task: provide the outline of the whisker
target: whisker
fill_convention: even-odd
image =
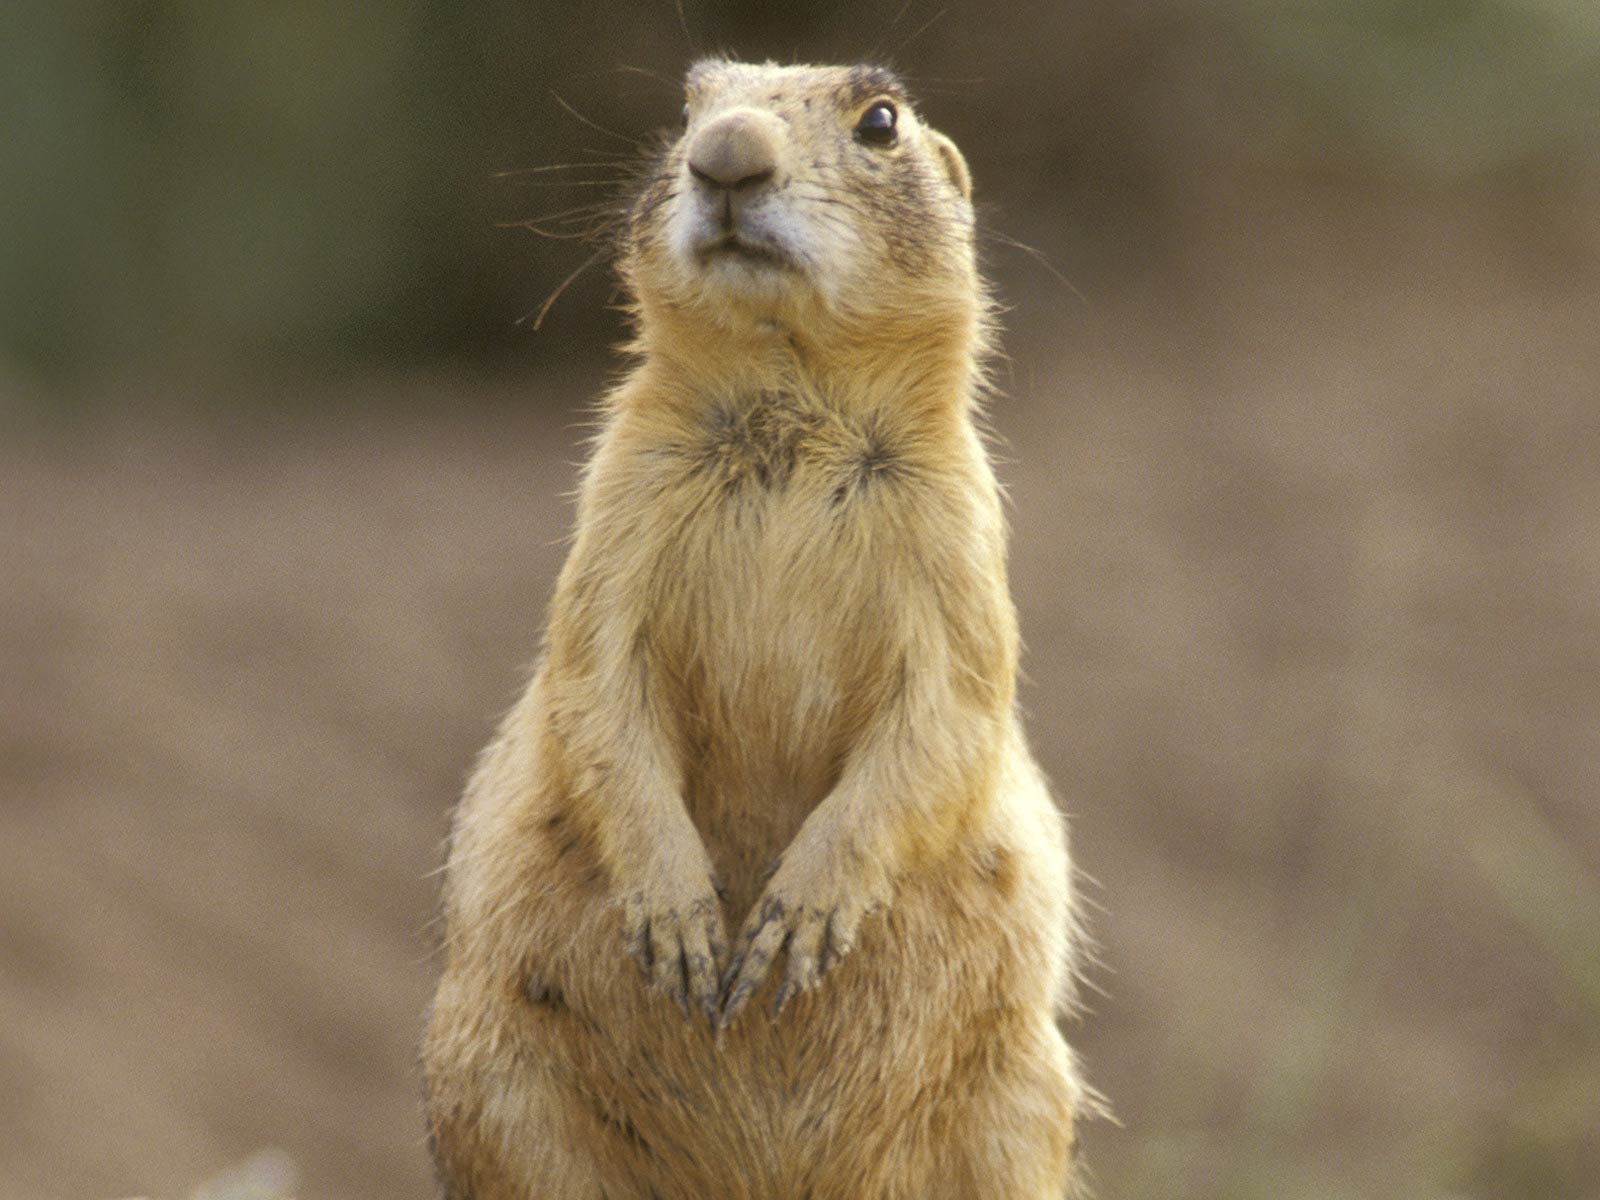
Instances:
[[[512,185],[521,188],[598,188],[602,187],[616,189],[624,188],[630,180],[620,177],[612,180],[538,180],[514,181]]]
[[[583,124],[606,136],[619,140],[637,149],[644,150],[644,144],[637,140],[615,132],[602,126],[582,114],[551,89],[550,94],[562,108]]]
[[[632,165],[626,160],[614,158],[603,162],[589,161],[584,162],[551,164],[507,170],[494,173],[492,178],[504,178],[528,174],[545,173],[564,170],[589,169],[605,166],[610,166],[622,170]]]
[[[616,222],[611,220],[597,221],[581,228],[557,230],[547,228],[536,219],[523,221],[500,223],[495,228],[506,229],[521,229],[546,239],[563,240],[592,241],[607,230],[615,227]]]
[[[1089,306],[1089,299],[1075,284],[1054,266],[1042,251],[987,226],[982,226],[981,231],[984,237],[1024,252],[1083,304]]]
[[[527,219],[544,223],[572,220],[583,217],[595,217],[615,212],[614,206],[602,204],[589,204],[545,214],[540,214]],[[499,227],[511,227],[524,223],[521,221],[503,222]]]
[[[531,214],[532,218],[543,221],[552,221],[556,220],[567,221],[584,217],[591,218],[617,216],[624,210],[621,204],[608,201],[601,201],[593,203],[581,205],[548,214]]]
[[[544,320],[558,298],[587,270],[609,254],[611,248],[607,246],[596,251],[560,283],[537,311],[537,315],[527,314],[515,323],[520,326],[525,323],[529,316],[535,316],[531,328],[535,332],[540,329]]]
[[[883,54],[884,39],[907,15],[915,0],[904,0],[898,10],[879,36],[868,56],[869,59],[877,59]]]
[[[858,205],[852,202],[847,193],[820,191],[810,191],[800,188],[794,188],[791,194],[795,198],[809,202],[853,209],[859,209]]]
[[[696,42],[688,23],[683,0],[674,0],[674,5],[679,24],[691,53],[698,53]]]
[[[930,18],[913,33],[896,46],[892,52],[892,56],[897,56],[925,33],[948,13],[948,7],[942,7]]]
[[[661,84],[676,93],[680,86],[678,82],[656,72],[630,65],[619,65],[611,69],[616,73],[636,74]]]

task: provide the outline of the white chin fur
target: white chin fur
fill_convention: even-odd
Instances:
[[[727,296],[735,296],[759,304],[776,304],[788,300],[810,285],[807,277],[794,269],[774,263],[748,259],[723,254],[707,258],[690,256],[684,263],[701,290]]]
[[[807,221],[803,212],[793,211],[792,201],[781,195],[742,215],[737,228],[742,241],[773,253],[773,260],[725,252],[704,253],[704,249],[724,236],[720,224],[687,197],[677,207],[671,219],[671,251],[685,279],[697,288],[761,304],[794,301],[809,292],[831,306],[839,296],[848,272],[841,269],[858,258],[860,246],[852,231],[827,223]]]

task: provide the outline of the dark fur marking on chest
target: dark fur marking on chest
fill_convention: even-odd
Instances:
[[[816,439],[822,428],[822,419],[779,398],[763,396],[744,408],[719,404],[708,412],[705,424],[706,437],[693,453],[695,472],[713,475],[729,488],[752,484],[764,489],[777,489],[787,485],[808,445]]]
[[[834,508],[840,508],[850,499],[864,494],[875,485],[893,480],[903,475],[906,466],[897,452],[876,434],[869,436],[857,459],[831,493],[831,503]]]
[[[894,439],[875,420],[853,421],[817,408],[806,407],[780,395],[763,396],[748,404],[721,404],[709,408],[702,419],[698,437],[682,445],[681,454],[691,474],[712,481],[724,494],[732,495],[755,490],[777,492],[789,485],[799,470],[821,475],[822,491],[835,511],[893,482],[911,478],[916,471]]]

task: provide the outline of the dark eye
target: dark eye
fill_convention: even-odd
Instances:
[[[876,145],[888,145],[894,141],[897,121],[897,111],[895,105],[887,101],[879,101],[870,106],[862,116],[855,130],[856,136],[862,141]]]

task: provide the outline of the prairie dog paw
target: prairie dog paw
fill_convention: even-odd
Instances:
[[[715,1023],[719,998],[719,971],[727,952],[721,904],[714,883],[708,876],[699,887],[673,894],[661,888],[642,889],[629,895],[623,902],[623,926],[626,949],[640,968],[650,986],[671,998],[688,1018],[692,1005],[701,1011],[709,1023]]]
[[[861,920],[884,906],[884,900],[867,888],[850,889],[834,878],[807,878],[808,872],[785,863],[778,867],[738,936],[731,962],[723,977],[717,1026],[726,1029],[773,969],[780,954],[785,958],[782,978],[770,1011],[774,1019],[795,994],[813,988],[833,965],[853,948]]]

